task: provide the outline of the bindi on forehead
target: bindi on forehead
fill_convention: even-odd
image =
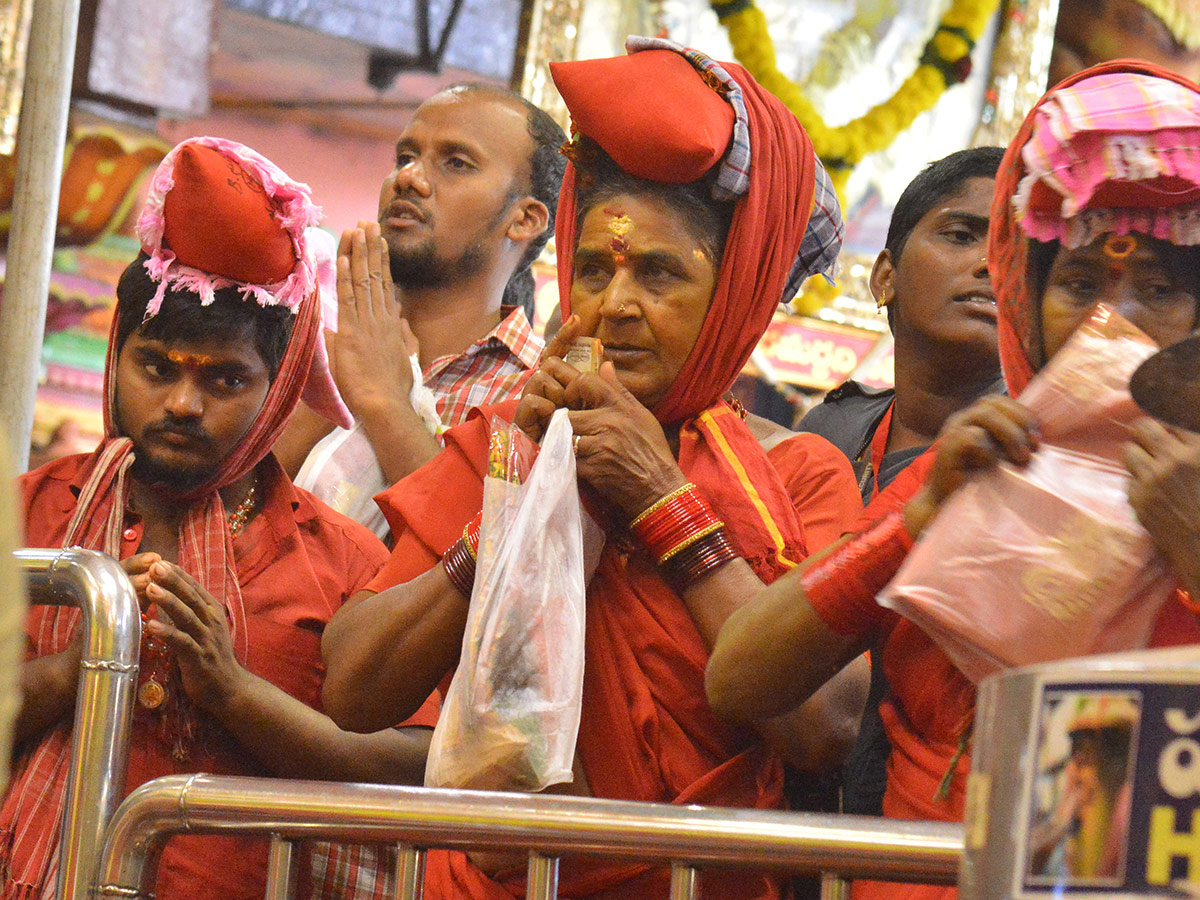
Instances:
[[[216,361],[212,356],[205,354],[198,354],[186,353],[173,349],[166,351],[166,357],[169,362],[182,368],[193,369],[205,368],[213,365]]]
[[[624,211],[615,207],[604,207],[601,212],[608,217],[606,228],[612,235],[609,246],[615,257],[616,265],[625,266],[630,246],[628,240],[628,236],[633,227],[633,221]]]

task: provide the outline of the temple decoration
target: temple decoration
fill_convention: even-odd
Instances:
[[[839,193],[844,197],[844,187],[855,165],[867,155],[887,148],[899,133],[908,128],[916,117],[932,107],[948,87],[963,82],[970,73],[972,51],[998,6],[999,0],[955,0],[928,42],[917,66],[892,97],[851,122],[830,128],[813,105],[804,95],[803,89],[779,70],[765,17],[751,0],[713,0],[712,6],[729,35],[736,57],[760,82],[782,100],[803,124]]]
[[[74,133],[68,137],[60,199],[56,243],[58,247],[81,246],[91,243],[122,220],[135,200],[141,177],[158,164],[169,148],[156,138],[140,139],[103,127]],[[15,156],[0,156],[0,243],[6,243],[11,220],[16,164]]]
[[[1047,89],[1056,23],[1059,10],[1059,0],[1007,0],[992,57],[991,76],[978,128],[972,140],[972,146],[1006,146],[1015,135],[1026,114]]]
[[[9,0],[0,11],[0,155],[11,155],[14,150],[24,84],[26,56],[33,0]]]

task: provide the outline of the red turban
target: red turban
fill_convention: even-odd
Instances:
[[[818,166],[810,141],[793,114],[739,65],[706,62],[735,81],[744,102],[749,141],[748,190],[738,199],[724,250],[715,292],[699,339],[670,389],[654,411],[660,422],[673,423],[691,418],[717,401],[731,386],[771,321],[783,295],[812,214]],[[617,163],[686,153],[676,164],[658,163],[654,169],[662,181],[686,171],[694,180],[704,173],[696,161],[726,156],[726,166],[740,149],[736,139],[729,149],[732,121],[711,99],[720,95],[712,87],[712,72],[695,69],[707,60],[699,54],[681,49],[692,71],[664,60],[662,50],[644,50],[616,60],[589,60],[554,65],[551,69],[580,132],[596,141]],[[567,165],[556,222],[558,274],[563,315],[569,316],[577,215],[574,165]],[[706,153],[715,126],[724,129],[716,155]]]

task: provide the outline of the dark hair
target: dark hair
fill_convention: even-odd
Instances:
[[[714,200],[711,194],[712,174],[696,182],[673,184],[651,181],[634,176],[622,170],[600,146],[586,137],[579,137],[575,143],[576,167],[576,225],[577,231],[586,213],[598,203],[622,194],[652,197],[670,206],[713,261],[715,268],[719,268],[735,207],[734,203]]]
[[[885,242],[893,267],[898,265],[908,239],[920,220],[943,200],[958,195],[970,178],[995,178],[1005,152],[1004,148],[987,146],[958,151],[930,164],[911,181],[901,195],[893,211]],[[888,327],[894,331],[895,310],[893,305],[887,305]]]
[[[910,182],[897,202],[890,221],[885,243],[894,267],[898,264],[908,238],[921,219],[940,202],[959,193],[970,178],[995,178],[1005,151],[999,147],[978,147],[956,152],[930,164]]]
[[[236,287],[217,290],[212,304],[202,307],[196,294],[187,290],[168,289],[158,314],[146,321],[145,312],[159,285],[151,279],[145,268],[146,254],[142,252],[122,273],[116,289],[116,349],[118,354],[129,336],[140,329],[141,336],[154,340],[191,342],[216,338],[238,339],[245,335],[251,335],[256,349],[268,368],[272,381],[278,372],[291,334],[295,316],[284,306],[265,307],[245,298]]]
[[[530,268],[554,233],[559,193],[567,162],[559,151],[567,136],[549,114],[516,92],[499,86],[480,82],[462,82],[450,86],[445,90],[466,93],[484,94],[519,105],[526,111],[526,129],[533,143],[533,149],[529,158],[530,170],[528,193],[546,206],[549,216],[546,231],[530,241],[521,260],[506,286],[502,303],[506,306],[522,306],[532,322],[534,310],[534,280]],[[511,199],[515,199],[524,192],[517,192]]]

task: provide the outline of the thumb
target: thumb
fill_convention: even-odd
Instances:
[[[600,378],[614,388],[620,395],[636,402],[638,402],[620,380],[616,372],[614,364],[609,359],[602,362],[598,373]]]

